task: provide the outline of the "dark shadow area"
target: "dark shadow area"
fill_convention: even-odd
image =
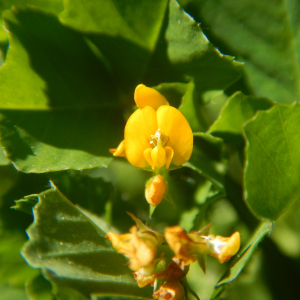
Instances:
[[[97,107],[117,101],[112,81],[107,71],[104,66],[88,46],[84,40],[83,36],[79,33],[62,25],[54,15],[44,13],[38,10],[28,8],[14,11],[18,24],[10,20],[6,20],[6,26],[17,38],[25,48],[29,56],[31,67],[47,84],[45,93],[49,96],[49,106],[54,107],[69,107],[73,108],[90,107]]]
[[[91,110],[38,111],[2,110],[1,112],[5,117],[0,122],[2,134],[1,144],[9,151],[9,157],[13,162],[17,159],[26,159],[27,156],[34,155],[36,143],[42,143],[64,149],[72,149],[85,151],[97,156],[110,156],[108,149],[116,147],[123,138],[123,129],[125,125],[121,111],[116,109],[104,108]]]

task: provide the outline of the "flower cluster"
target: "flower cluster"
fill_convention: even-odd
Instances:
[[[167,299],[186,299],[187,292],[182,280],[186,275],[190,264],[198,260],[201,256],[210,255],[216,257],[220,263],[228,261],[232,256],[236,254],[240,246],[240,235],[237,231],[229,237],[216,236],[207,234],[205,236],[203,232],[208,232],[209,226],[199,231],[187,233],[179,226],[165,227],[164,236],[158,232],[153,230],[144,224],[137,218],[131,214],[130,215],[137,225],[131,228],[129,233],[120,235],[110,232],[106,236],[112,243],[113,247],[120,253],[126,256],[129,260],[129,266],[134,272],[134,276],[140,288],[160,282],[161,286],[152,295],[160,300]],[[175,255],[168,258],[168,254],[170,248]]]

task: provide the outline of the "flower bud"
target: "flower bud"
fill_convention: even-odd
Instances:
[[[167,184],[164,178],[160,175],[157,175],[152,177],[147,181],[145,191],[145,196],[148,203],[153,206],[156,206],[161,202],[167,191]]]

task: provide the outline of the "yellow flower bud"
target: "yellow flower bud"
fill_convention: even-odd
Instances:
[[[146,184],[145,192],[145,196],[148,203],[153,206],[156,206],[161,202],[167,191],[167,185],[165,180],[161,175],[157,175],[151,178],[150,178]]]

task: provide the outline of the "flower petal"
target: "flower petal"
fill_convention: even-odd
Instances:
[[[124,157],[126,157],[125,145],[125,141],[123,140],[118,146],[117,148],[113,149],[109,149],[109,152],[113,154],[113,156]]]
[[[141,84],[136,87],[134,97],[136,104],[139,108],[143,108],[146,106],[150,106],[154,109],[157,110],[159,106],[164,105],[169,105],[169,104],[165,97],[159,93],[159,92],[154,89],[145,86],[145,85]]]
[[[143,168],[147,166],[147,162],[144,156],[144,150],[150,147],[151,135],[155,134],[157,127],[157,121],[156,114],[155,110],[151,107],[148,106],[141,109],[136,110],[129,118],[125,127],[125,142],[126,156],[129,162],[136,167]]]
[[[181,165],[188,161],[191,155],[193,147],[193,134],[189,124],[186,119],[180,111],[173,107],[164,105],[159,107],[157,111],[157,126],[161,129],[161,133],[168,137],[168,141],[165,146],[171,147],[174,151],[174,155],[172,161],[176,165]]]

